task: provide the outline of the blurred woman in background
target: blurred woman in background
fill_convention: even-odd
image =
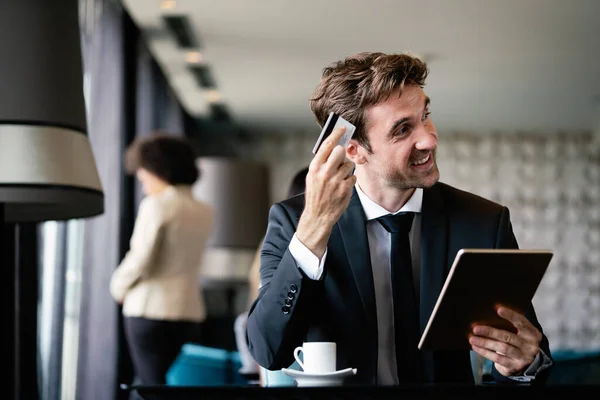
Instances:
[[[195,200],[192,196],[192,186],[199,177],[195,154],[191,145],[182,138],[160,134],[134,141],[126,151],[125,160],[127,172],[136,175],[143,187],[145,196],[140,204],[128,252],[112,276],[110,287],[111,295],[123,308],[125,334],[134,368],[135,384],[165,384],[165,375],[185,342],[199,342],[200,323],[206,318],[205,305],[199,281],[199,272],[207,240],[213,228],[214,210],[210,205]]]

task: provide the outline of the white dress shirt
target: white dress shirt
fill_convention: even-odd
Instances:
[[[366,216],[366,227],[372,267],[377,316],[378,342],[377,385],[391,385],[398,384],[396,360],[391,275],[391,234],[375,219],[391,213],[372,200],[362,191],[357,183],[355,187]],[[417,188],[403,207],[393,213],[408,212],[414,212],[415,216],[412,227],[409,233],[415,291],[418,300],[420,292],[421,248],[420,244],[421,216],[423,196],[423,189]],[[320,261],[294,234],[289,246],[290,253],[299,267],[310,279],[319,280],[323,273],[327,250]],[[509,377],[522,382],[533,379],[536,373],[550,365],[550,359],[540,350],[535,360],[522,376]]]
[[[382,385],[392,385],[398,383],[395,350],[395,340],[393,318],[394,312],[392,298],[391,269],[390,255],[391,249],[391,235],[375,219],[391,213],[370,199],[356,183],[356,189],[365,213],[367,222],[366,226],[372,266],[377,315],[378,343],[377,384]],[[415,286],[418,295],[420,263],[419,251],[414,247],[419,247],[420,241],[414,239],[419,237],[420,227],[420,215],[422,204],[423,190],[418,188],[407,202],[398,212],[413,212],[417,213],[413,221],[413,225],[409,234],[413,261],[413,274],[417,284]],[[297,239],[295,234],[288,248],[298,265],[309,278],[317,280],[321,278],[327,253],[320,260]]]

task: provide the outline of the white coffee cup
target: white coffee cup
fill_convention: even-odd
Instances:
[[[294,351],[294,357],[304,372],[314,374],[318,374],[334,372],[336,371],[336,342],[304,342],[302,346],[298,347]],[[300,352],[302,352],[303,358],[301,361],[299,357]]]

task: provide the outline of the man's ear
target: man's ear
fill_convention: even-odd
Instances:
[[[346,157],[353,162],[358,165],[363,164],[367,161],[363,154],[365,150],[355,139],[351,139],[346,149]]]

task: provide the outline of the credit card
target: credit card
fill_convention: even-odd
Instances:
[[[312,151],[314,155],[318,150],[323,142],[333,131],[335,129],[342,126],[346,126],[346,131],[337,144],[342,146],[347,147],[355,131],[356,127],[352,124],[337,114],[331,112],[328,118],[314,147]]]

